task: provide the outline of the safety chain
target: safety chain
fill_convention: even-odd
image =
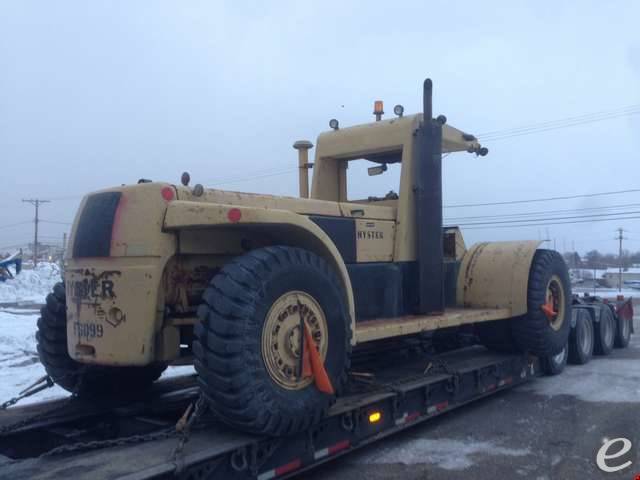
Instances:
[[[35,422],[49,416],[57,411],[64,409],[68,404],[76,398],[82,384],[84,369],[81,369],[79,373],[67,374],[57,380],[61,380],[70,375],[78,375],[78,382],[71,395],[61,404],[53,408],[36,414],[30,417],[21,420],[12,424],[0,427],[0,437],[6,436]],[[6,410],[11,406],[26,398],[55,385],[56,380],[49,375],[45,375],[19,393],[19,395],[5,402],[0,406],[0,410]]]
[[[6,401],[0,405],[0,410],[5,410],[12,406],[16,404],[23,399],[33,395],[45,389],[52,387],[54,383],[53,379],[49,375],[45,375],[37,380],[32,384],[20,391],[18,395]]]
[[[206,409],[206,403],[201,395],[195,403],[190,405],[175,426],[168,427],[161,430],[145,434],[137,434],[126,437],[104,440],[99,440],[62,445],[54,448],[42,454],[40,457],[48,457],[72,452],[85,451],[116,447],[168,439],[180,435],[180,439],[172,455],[172,460],[177,461],[178,457],[182,452],[186,443],[189,438],[190,430],[193,425]]]
[[[146,434],[139,434],[126,437],[122,437],[114,439],[82,442],[58,446],[42,454],[40,458],[63,454],[73,452],[93,450],[141,443],[170,438],[178,434],[173,426],[159,431]]]
[[[176,465],[176,473],[180,473],[184,468],[182,455],[185,445],[189,440],[192,426],[203,416],[209,406],[201,393],[195,403],[195,408],[192,415],[190,416],[193,404],[190,405],[175,426],[175,432],[181,436],[172,454],[172,459]]]

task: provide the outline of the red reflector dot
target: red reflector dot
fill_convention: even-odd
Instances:
[[[168,201],[172,201],[174,198],[174,192],[173,188],[169,187],[165,187],[161,190],[161,194],[164,200]]]
[[[242,216],[241,210],[237,208],[233,208],[228,211],[228,212],[227,216],[229,221],[234,223],[239,222]]]

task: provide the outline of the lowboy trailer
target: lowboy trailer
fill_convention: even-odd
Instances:
[[[0,413],[0,478],[43,480],[65,478],[101,480],[106,479],[142,480],[159,479],[271,479],[289,478],[407,428],[420,424],[471,402],[523,383],[538,375],[560,373],[568,358],[574,363],[586,363],[593,351],[606,356],[614,346],[624,349],[633,330],[633,308],[630,300],[607,304],[593,297],[574,299],[571,340],[563,353],[550,358],[539,358],[525,354],[496,353],[478,345],[465,347],[438,354],[425,350],[424,343],[411,338],[400,348],[396,345],[384,355],[377,350],[356,353],[346,392],[331,408],[327,417],[307,430],[285,437],[271,437],[245,433],[227,426],[206,410],[206,403],[200,401],[195,376],[175,377],[160,381],[146,395],[118,400],[90,401],[75,397],[10,408]]]

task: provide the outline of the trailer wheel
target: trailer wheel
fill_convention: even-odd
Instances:
[[[300,347],[304,321],[317,348],[334,390],[338,393],[346,381],[346,372],[349,366],[351,346],[350,318],[338,276],[325,260],[311,252],[295,247],[274,246],[254,250],[226,264],[210,283],[204,294],[198,313],[200,320],[195,329],[194,354],[200,385],[212,409],[222,421],[236,428],[249,432],[281,436],[299,432],[320,421],[336,397],[319,391],[312,378],[303,376],[301,370]]]
[[[567,344],[570,331],[571,307],[571,294],[569,277],[566,265],[561,255],[557,252],[549,250],[538,250],[534,255],[530,269],[527,293],[527,314],[511,321],[512,333],[515,344],[520,350],[527,351],[541,357],[552,356],[560,353]]]
[[[85,365],[73,360],[68,353],[67,346],[66,308],[65,289],[63,283],[58,283],[54,287],[52,292],[46,298],[46,305],[41,308],[41,315],[37,323],[36,341],[39,358],[47,373],[57,384],[66,390],[86,397],[101,396],[116,394],[135,394],[148,388],[162,373],[166,369],[166,365],[156,364],[144,367],[113,367]]]
[[[623,315],[616,315],[616,332],[614,340],[614,348],[626,348],[629,344],[631,336],[631,326],[632,318],[624,318]]]
[[[574,308],[576,315],[576,325],[571,331],[569,339],[569,362],[573,364],[578,364],[580,365],[588,363],[592,357],[594,346],[594,328],[590,314],[586,310],[578,308]]]
[[[594,353],[597,355],[608,355],[612,352],[615,340],[616,332],[616,326],[614,317],[609,307],[604,304],[600,306],[600,320],[596,323],[595,330],[595,334]]]
[[[568,355],[568,345],[566,345],[558,354],[544,357],[541,357],[541,367],[544,374],[548,376],[552,376],[557,375],[563,372],[567,363]]]

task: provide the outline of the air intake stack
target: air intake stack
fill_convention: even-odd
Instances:
[[[432,81],[426,78],[423,88],[423,121],[416,134],[414,163],[416,170],[415,180],[417,227],[417,250],[419,269],[419,288],[420,292],[419,313],[426,314],[434,314],[442,312],[445,304],[444,295],[443,235],[442,230],[443,225],[442,212],[442,125],[444,118],[433,119],[432,96]]]

